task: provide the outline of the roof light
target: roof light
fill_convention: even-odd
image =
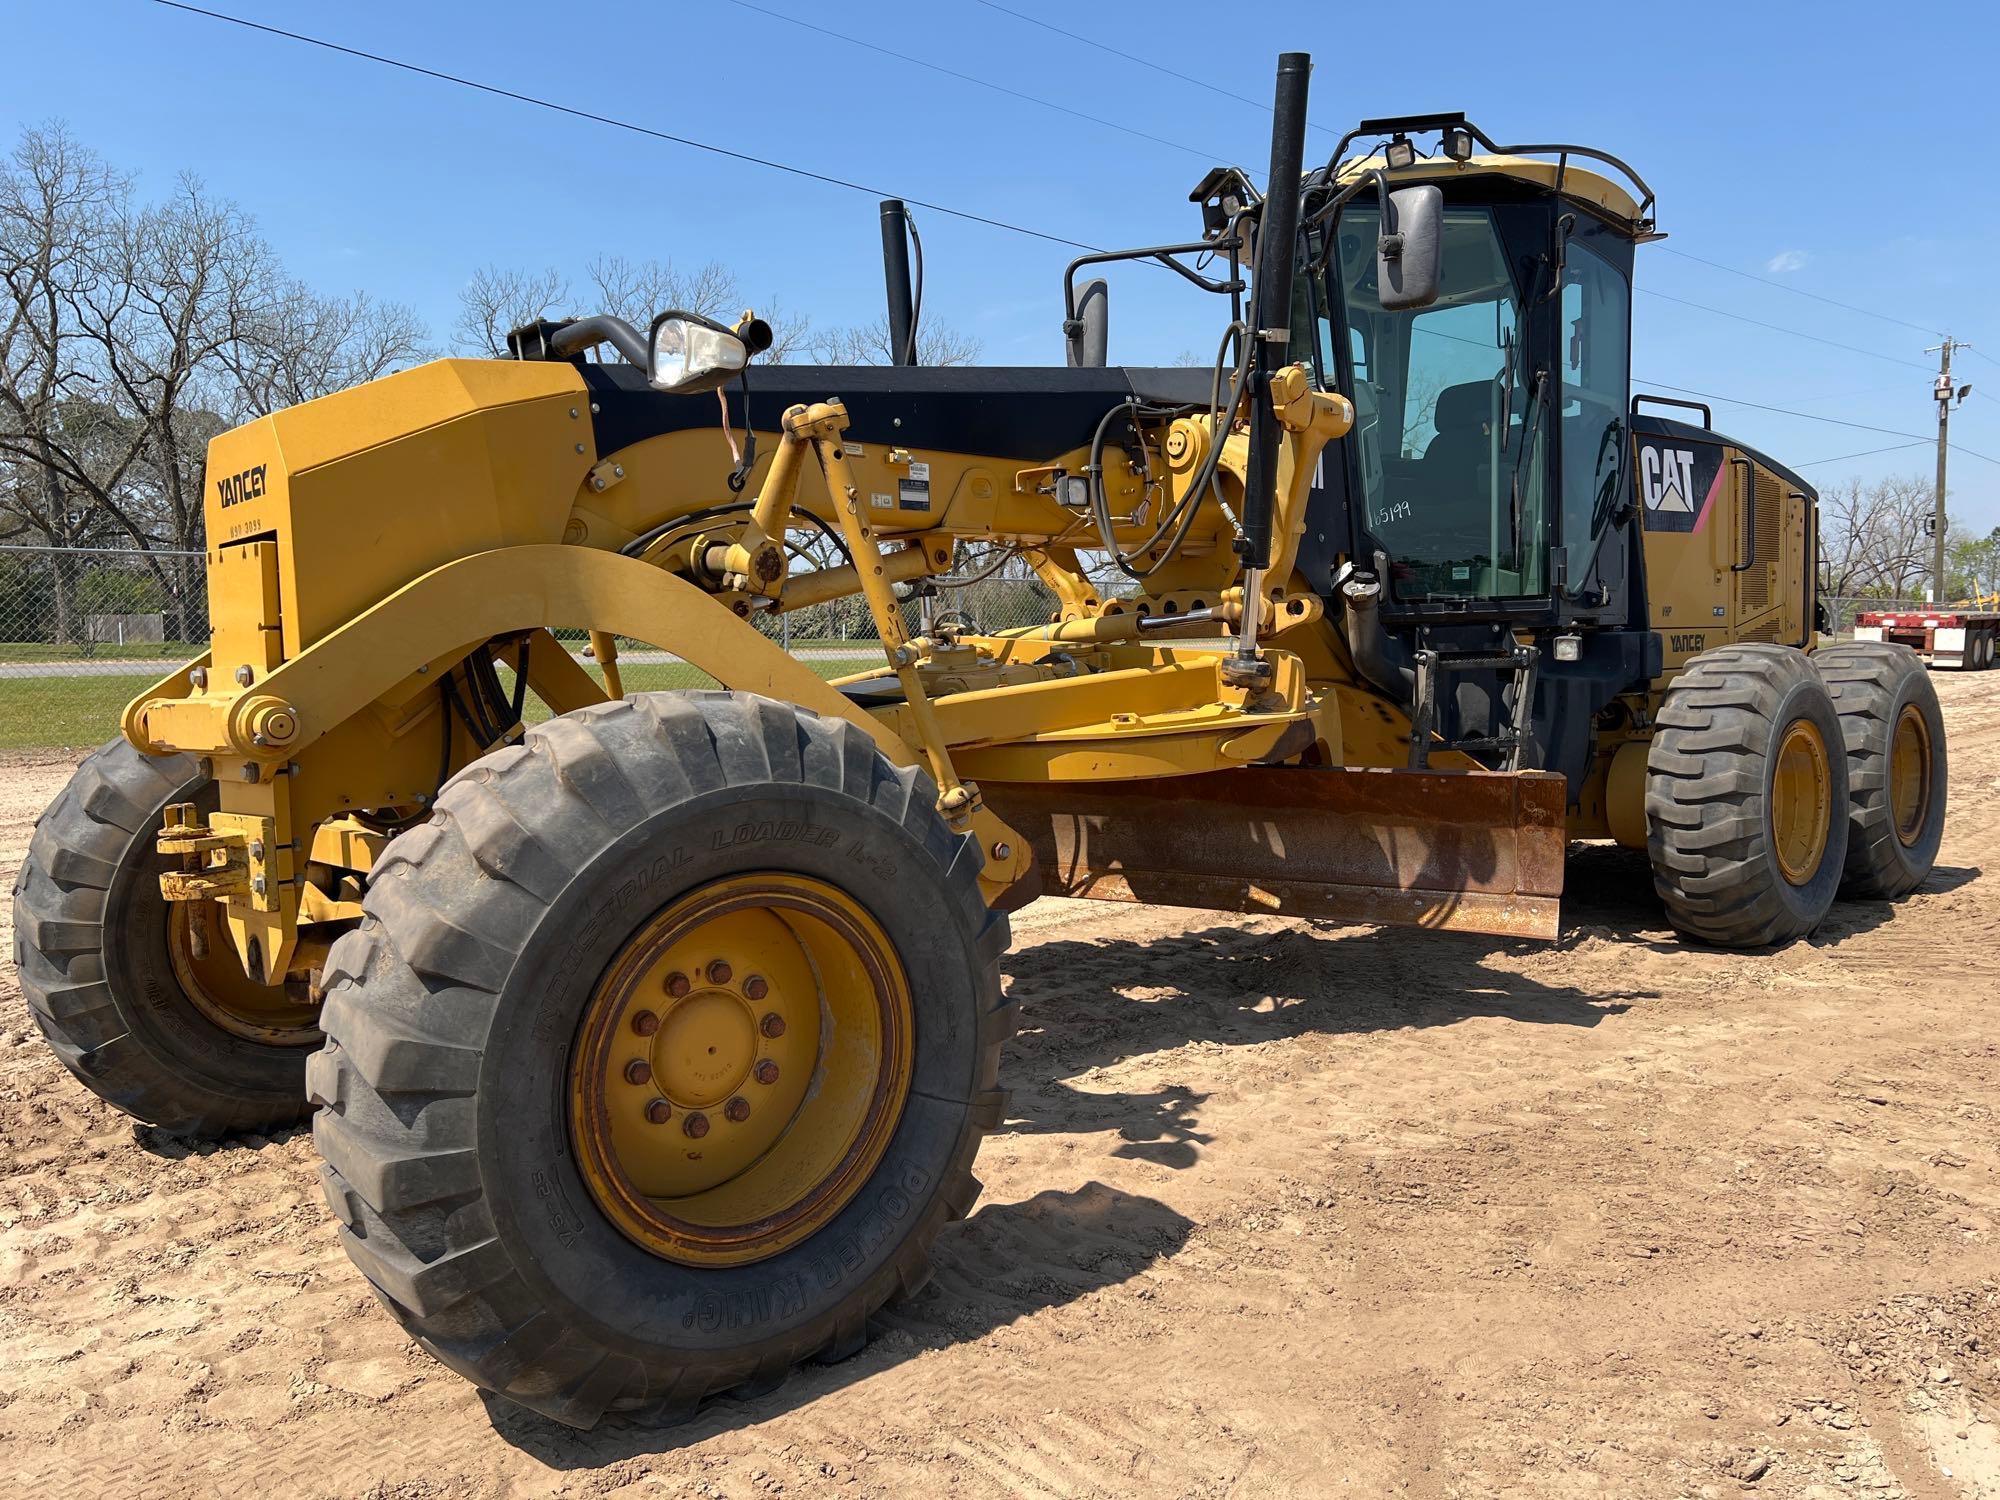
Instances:
[[[1441,132],[1441,146],[1444,155],[1453,161],[1463,163],[1471,157],[1474,143],[1470,132],[1464,128],[1452,127]]]
[[[1405,136],[1397,135],[1385,148],[1384,156],[1387,167],[1392,170],[1400,170],[1413,166],[1416,159],[1415,145]]]

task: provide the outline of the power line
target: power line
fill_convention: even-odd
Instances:
[[[1798,411],[1642,378],[1634,376],[1635,382],[1720,403],[1744,407],[1847,428],[1907,439],[1900,447],[1932,443],[1934,439],[1865,424]],[[2000,460],[1958,444],[1950,444],[1950,450],[2000,466]]]
[[[1767,277],[1746,271],[1671,246],[1661,245],[1664,252],[1749,280],[1848,311],[1875,318],[1932,336],[1938,335],[1942,331],[1874,310],[1844,302]]]
[[[399,59],[197,6],[182,0],[153,0],[161,6],[420,76],[729,159],[879,198],[899,195],[862,183],[721,146]],[[903,200],[928,211],[1084,251],[1101,252],[1102,247],[948,205],[903,194]],[[1930,440],[1885,428],[1710,393],[1662,382],[1640,380],[1644,384],[1728,404],[1920,442]],[[2000,467],[2000,459],[1953,444],[1953,449]],[[1691,303],[1700,309],[1755,323],[1752,319]],[[1820,342],[1832,342],[1783,328],[1774,329]],[[1874,355],[1897,363],[1891,356]]]
[[[1813,460],[1790,466],[1796,468],[1811,467],[1857,459],[1897,451],[1903,451],[1916,446],[1928,446],[1930,439],[1916,439],[1907,443],[1901,443],[1832,457]]]
[[[1197,76],[1184,73],[1124,50],[1071,31],[1029,14],[989,0],[975,0],[979,4],[1028,24],[1109,55],[1122,58],[1138,66],[1269,113],[1273,110],[1269,102],[1236,93]],[[1335,136],[1340,132],[1309,122],[1309,128]]]
[[[1931,442],[1930,438],[1848,420],[1801,412],[1753,401],[1741,399],[1635,376],[1637,383],[1706,399],[1712,401],[1791,416],[1811,421],[1906,439],[1912,442]]]
[[[1760,320],[1736,313],[1698,303],[1649,288],[1638,287],[1640,293],[1684,306],[1819,344],[1929,372],[1929,366],[1908,360]]]
[[[1210,152],[1165,138],[967,73],[895,50],[746,0],[729,0],[739,8],[966,83],[1140,139],[1191,154],[1211,163],[1224,159]]]
[[[934,212],[1079,250],[1101,253],[1102,247],[905,194],[897,194],[854,181],[743,152],[394,58],[185,3],[181,0],[153,0],[156,4],[454,85],[730,159],[879,198],[899,196],[912,205]]]

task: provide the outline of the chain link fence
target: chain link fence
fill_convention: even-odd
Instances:
[[[174,666],[209,649],[209,616],[204,555],[200,552],[0,547],[0,750],[87,750],[114,735],[123,706]],[[781,614],[755,616],[757,628],[827,677],[881,667],[880,644],[864,600],[852,597]],[[955,616],[976,633],[993,633],[1045,624],[1057,614],[1058,601],[1048,589],[1015,563],[994,576],[958,585],[946,579],[930,605],[935,614]],[[700,685],[710,680],[669,655],[637,642],[621,642],[621,668],[628,691]],[[1860,610],[1921,606],[1921,601],[1829,596],[1825,600],[1835,635],[1847,634]],[[923,604],[913,597],[903,604],[908,629],[919,630]],[[582,631],[563,632],[567,645],[583,657],[587,638]],[[1098,579],[1101,591],[1118,592],[1111,580]]]
[[[208,651],[209,619],[204,553],[194,552],[0,546],[0,750],[88,750],[113,736],[126,703],[175,667]],[[826,677],[882,666],[879,641],[864,601],[857,597],[756,619],[757,627]],[[1034,579],[996,577],[939,591],[933,609],[955,611],[979,631],[998,631],[1045,623],[1057,609],[1054,596]],[[628,691],[705,685],[710,679],[641,642],[621,642],[621,670]],[[910,630],[919,628],[921,605],[914,597],[903,604]],[[565,643],[582,658],[588,636],[564,630]]]
[[[0,750],[95,747],[116,732],[118,715],[131,698],[178,663],[201,654],[208,647],[209,619],[204,555],[198,551],[0,547]]]

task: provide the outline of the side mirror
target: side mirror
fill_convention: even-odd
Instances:
[[[712,390],[728,382],[745,368],[750,354],[744,340],[731,331],[695,314],[671,311],[656,317],[651,329],[647,376],[649,385],[665,393],[692,394]]]
[[[1438,296],[1442,267],[1443,194],[1435,184],[1421,184],[1394,190],[1387,195],[1387,209],[1377,247],[1377,290],[1379,303],[1386,310],[1413,310],[1430,306]]]
[[[1077,296],[1077,321],[1065,325],[1066,362],[1069,367],[1105,367],[1108,357],[1108,284],[1100,278],[1085,283]]]

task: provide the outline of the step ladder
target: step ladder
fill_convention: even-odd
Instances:
[[[1510,651],[1452,652],[1421,647],[1412,654],[1415,665],[1415,689],[1409,765],[1413,769],[1426,769],[1434,749],[1470,752],[1504,751],[1503,769],[1516,772],[1525,768],[1532,745],[1531,727],[1539,648],[1516,644]],[[1475,671],[1511,672],[1514,694],[1508,726],[1494,734],[1432,741],[1437,731],[1439,686],[1455,675]]]

